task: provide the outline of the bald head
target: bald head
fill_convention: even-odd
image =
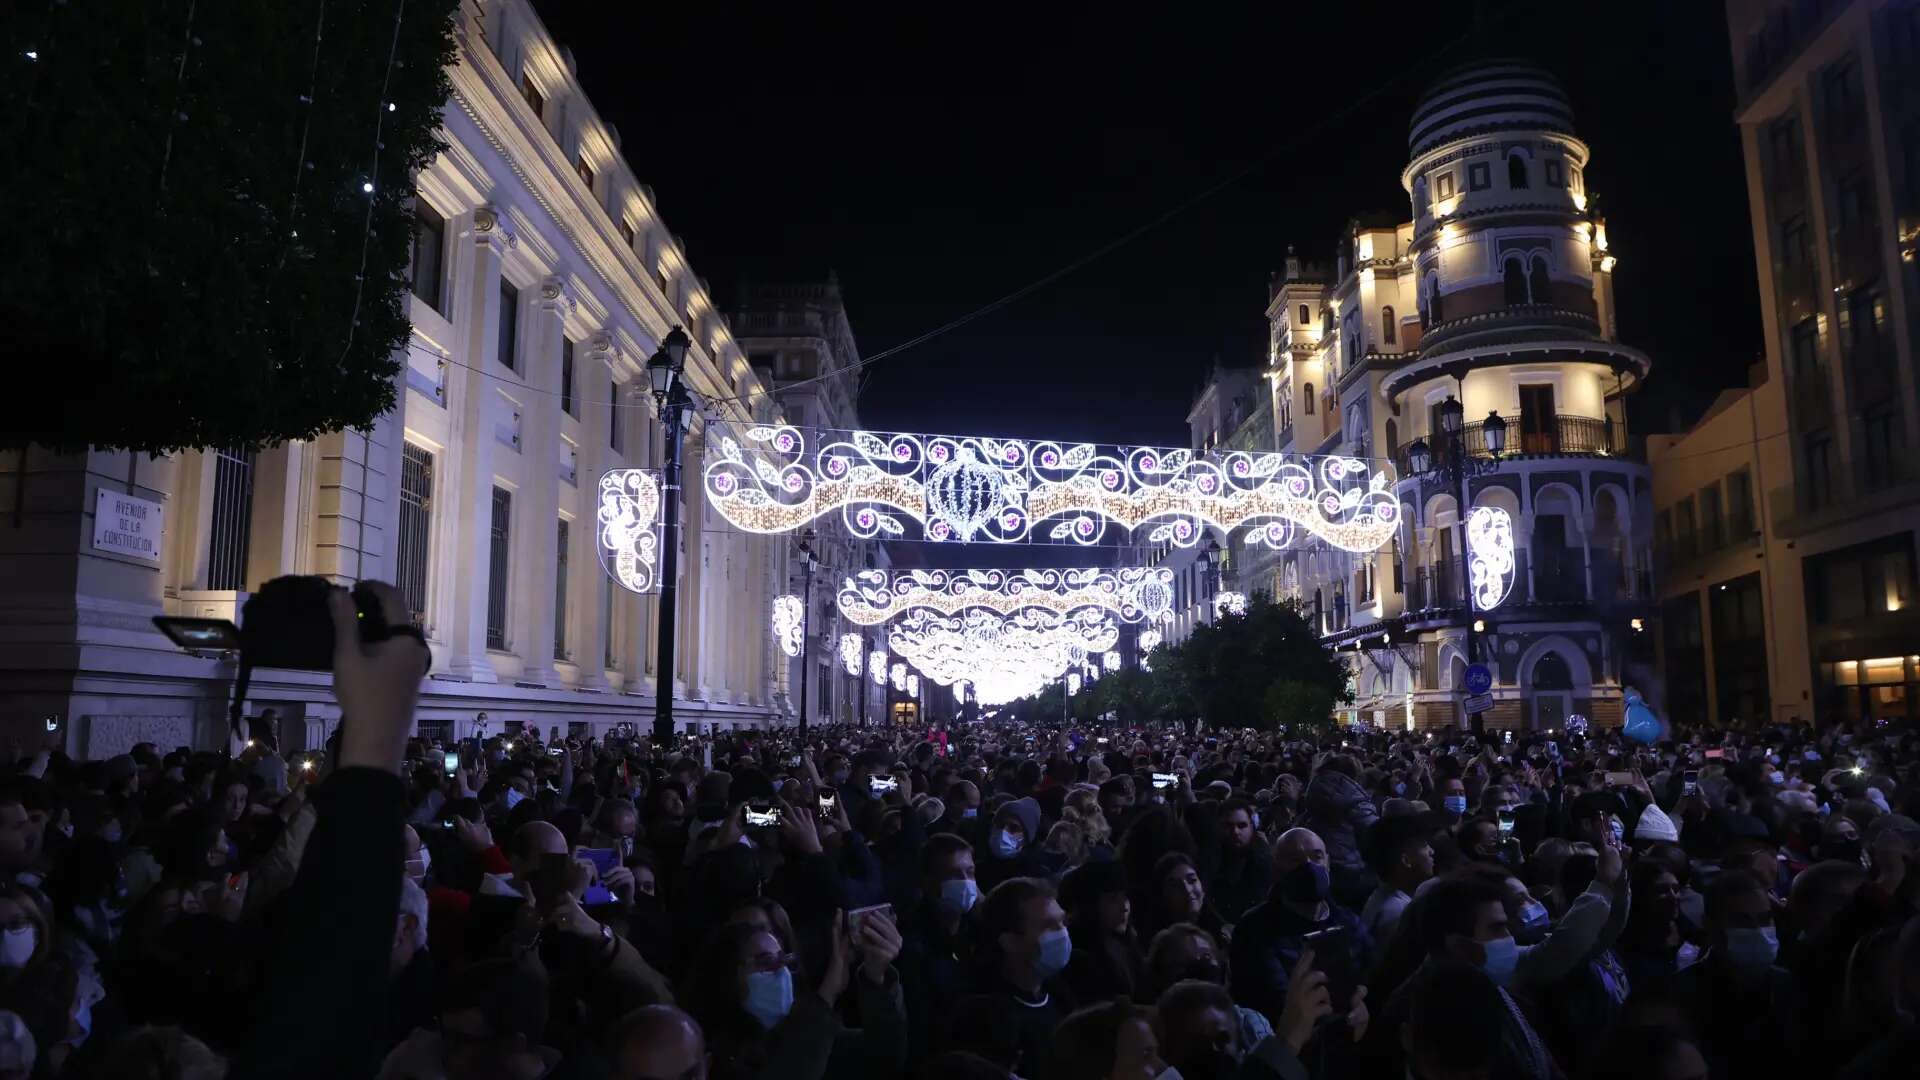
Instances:
[[[1282,873],[1289,871],[1303,863],[1310,862],[1325,865],[1328,860],[1326,848],[1321,838],[1309,828],[1292,828],[1281,835],[1276,842],[1274,855],[1276,870]]]
[[[537,867],[542,856],[555,854],[564,855],[569,852],[563,834],[551,824],[542,820],[532,820],[523,825],[511,835],[506,853],[517,877],[525,877]]]
[[[608,1033],[608,1045],[612,1053],[612,1080],[705,1080],[708,1068],[708,1056],[702,1030],[691,1016],[670,1005],[654,1005],[635,1010],[613,1024]]]

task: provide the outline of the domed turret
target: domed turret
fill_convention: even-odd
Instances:
[[[1499,132],[1525,132],[1546,131],[1574,135],[1572,108],[1563,89],[1550,72],[1526,60],[1505,59],[1480,61],[1453,70],[1441,76],[1422,95],[1413,112],[1409,130],[1410,158],[1417,158],[1434,147],[1462,137]]]

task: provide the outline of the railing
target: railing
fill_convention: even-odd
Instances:
[[[1627,450],[1624,431],[1609,418],[1554,415],[1535,425],[1535,430],[1526,429],[1518,416],[1502,416],[1506,426],[1502,459],[1533,456],[1622,456]],[[1444,465],[1457,448],[1444,437],[1431,441],[1421,436],[1403,443],[1393,451],[1394,462],[1402,477],[1414,474],[1406,450],[1415,441],[1426,441],[1432,466]],[[1458,447],[1471,457],[1489,459],[1492,455],[1486,444],[1485,420],[1464,424]]]
[[[1653,599],[1653,576],[1645,558],[1632,572],[1608,551],[1570,548],[1562,550],[1516,551],[1512,586],[1499,607],[1504,609],[1523,605],[1600,604]],[[1456,558],[1416,565],[1405,575],[1407,612],[1413,613],[1462,609],[1468,605],[1471,579],[1468,561]]]

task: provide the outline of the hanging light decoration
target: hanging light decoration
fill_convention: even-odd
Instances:
[[[1489,506],[1477,506],[1469,514],[1467,525],[1467,541],[1470,554],[1469,574],[1475,609],[1489,610],[1499,606],[1508,597],[1514,582],[1517,563],[1511,517],[1505,509]]]
[[[868,672],[874,684],[883,687],[887,684],[888,670],[888,654],[884,651],[875,650],[869,655]]]
[[[782,652],[789,657],[797,657],[801,654],[804,615],[804,606],[799,596],[789,595],[776,596],[772,604],[771,624],[772,633]]]
[[[921,570],[894,572],[867,569],[845,579],[836,599],[841,613],[850,621],[863,626],[878,625],[908,610],[924,608],[950,615],[980,607],[1006,616],[1028,608],[1040,608],[1062,616],[1086,607],[1111,612],[1126,623],[1156,622],[1171,617],[1174,571],[1161,567],[1124,568]]]
[[[661,490],[656,470],[616,469],[601,475],[598,488],[596,548],[603,570],[620,586],[635,593],[653,593],[659,590],[658,564]]]
[[[844,671],[847,675],[858,678],[861,674],[864,651],[864,641],[861,635],[852,633],[841,635],[838,648]]]
[[[890,674],[891,684],[896,692],[905,692],[906,686],[907,666],[903,663],[896,663],[892,665]]]
[[[1223,615],[1244,616],[1247,609],[1247,599],[1245,595],[1238,592],[1226,591],[1216,595],[1214,601],[1216,616]]]
[[[889,643],[895,653],[911,662],[919,671],[939,684],[969,683],[979,703],[990,706],[1034,694],[1069,670],[1083,667],[1089,656],[1114,647],[1119,629],[1110,616],[1089,609],[1064,618],[1037,609],[1006,617],[978,608],[953,617],[922,610],[913,612],[889,626]]]

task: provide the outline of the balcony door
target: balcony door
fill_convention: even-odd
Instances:
[[[1519,390],[1521,408],[1520,427],[1521,452],[1529,454],[1545,454],[1556,452],[1557,434],[1555,406],[1552,385],[1522,385]]]

